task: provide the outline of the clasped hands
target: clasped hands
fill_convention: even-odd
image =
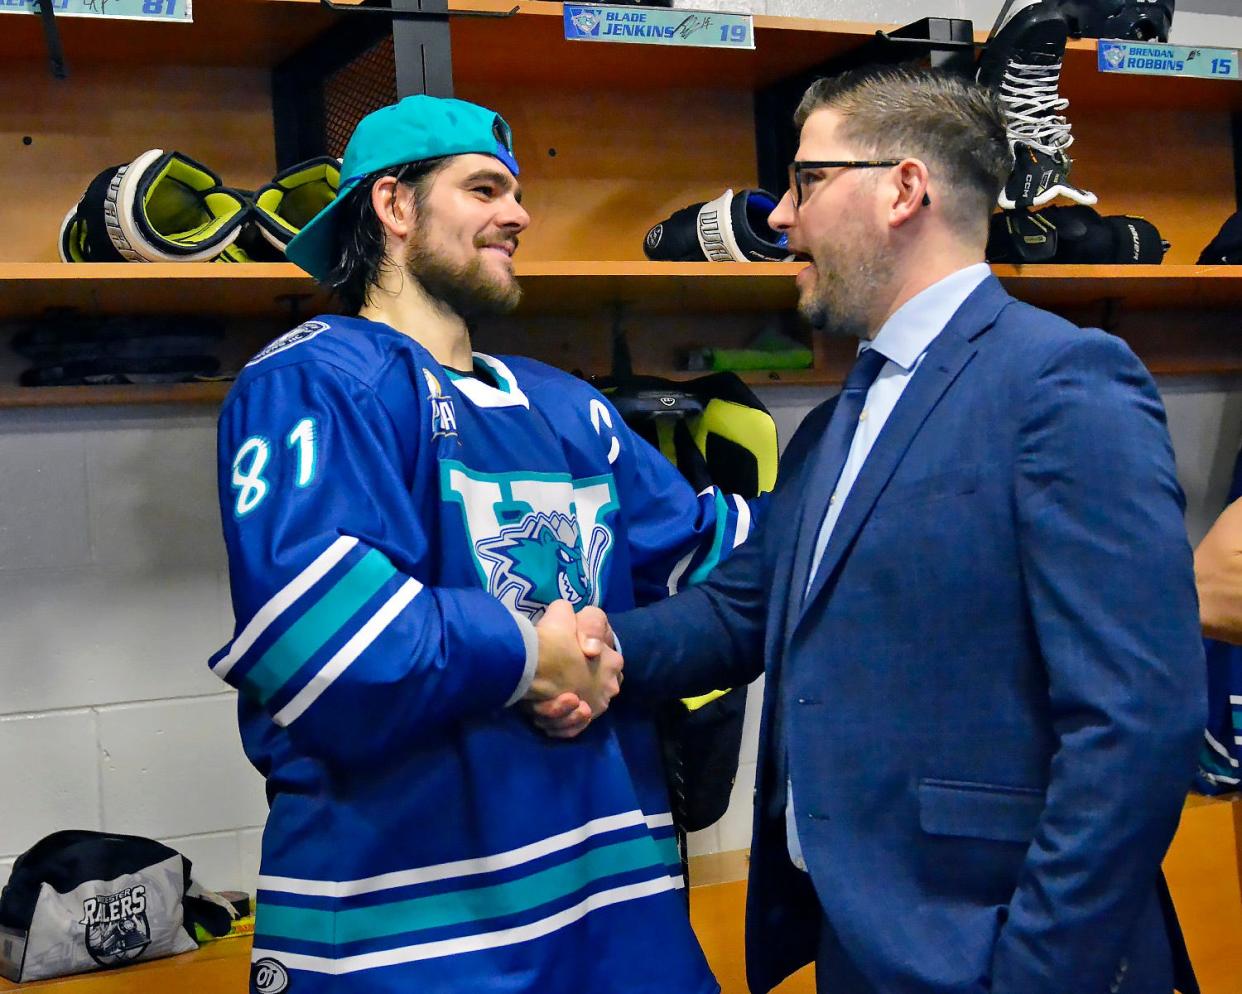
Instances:
[[[549,605],[536,627],[538,639],[538,661],[535,676],[521,704],[538,728],[553,738],[571,738],[581,733],[591,722],[606,711],[612,698],[619,693],[623,677],[623,662],[603,610],[589,606],[576,614],[568,601],[558,600]]]

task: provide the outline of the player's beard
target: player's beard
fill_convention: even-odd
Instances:
[[[892,272],[892,258],[888,247],[857,229],[851,238],[839,230],[812,253],[815,269],[815,281],[798,302],[800,313],[813,329],[844,337],[869,338],[872,332],[871,315],[873,303]]]
[[[465,264],[457,264],[448,260],[428,244],[427,232],[432,218],[424,207],[407,260],[407,274],[418,282],[429,296],[446,308],[468,320],[479,317],[509,313],[518,305],[522,289],[511,273],[501,277],[490,270],[478,254]],[[476,235],[474,247],[477,251],[490,242]]]

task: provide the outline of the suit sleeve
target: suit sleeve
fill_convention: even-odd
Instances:
[[[1205,716],[1205,673],[1191,558],[1183,521],[1184,506],[1161,403],[1148,373],[1124,344],[1111,337],[1088,333],[1047,361],[1019,412],[1016,488],[1021,561],[1031,615],[1047,670],[1048,690],[1058,747],[1052,759],[1046,804],[993,954],[993,994],[1054,994],[1108,990],[1137,915],[1150,897],[1193,775]]]
[[[482,590],[433,586],[435,548],[424,516],[434,513],[434,495],[420,494],[392,419],[379,399],[362,383],[319,362],[279,367],[244,384],[222,412],[219,428],[220,495],[236,621],[235,637],[210,662],[214,672],[257,703],[309,754],[337,763],[362,762],[443,734],[458,721],[503,707],[521,694],[534,667],[534,629]]]
[[[750,537],[700,583],[669,599],[638,610],[615,615],[610,619],[625,656],[625,693],[652,698],[682,697],[706,693],[719,687],[742,686],[763,673],[765,624],[774,576],[775,549],[770,534],[778,529],[776,518],[795,512],[801,467],[831,412],[832,402],[812,412],[796,432],[783,455],[777,485]]]

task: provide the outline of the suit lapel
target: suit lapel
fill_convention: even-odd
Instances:
[[[811,465],[803,484],[804,499],[800,503],[800,510],[794,530],[792,546],[791,564],[787,564],[788,572],[778,572],[777,576],[789,576],[784,631],[791,632],[800,614],[811,561],[820,526],[827,511],[829,498],[836,481],[827,478],[832,451],[821,436],[820,443],[808,455]],[[825,436],[836,406],[834,402],[825,425]]]
[[[916,434],[954,380],[977,351],[976,339],[992,326],[1001,309],[1012,300],[994,277],[988,277],[967,299],[931,345],[869,453],[840,513],[808,594],[803,600],[798,595],[805,585],[818,526],[827,508],[828,492],[836,481],[825,483],[812,476],[812,487],[822,487],[805,504],[819,508],[815,524],[805,519],[798,540],[807,561],[804,571],[793,578],[802,585],[790,591],[791,601],[799,607],[792,612],[788,628],[790,637],[828,584]],[[823,461],[822,445],[816,461]]]

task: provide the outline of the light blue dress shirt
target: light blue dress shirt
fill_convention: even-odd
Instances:
[[[861,343],[859,351],[874,348],[888,359],[870,388],[854,434],[849,452],[817,537],[807,586],[809,590],[843,506],[875,442],[931,344],[968,297],[991,272],[984,262],[959,270],[919,293],[904,304],[886,321],[872,341]],[[794,865],[805,871],[805,863],[796,830],[792,782],[787,782],[786,828],[788,849]]]

